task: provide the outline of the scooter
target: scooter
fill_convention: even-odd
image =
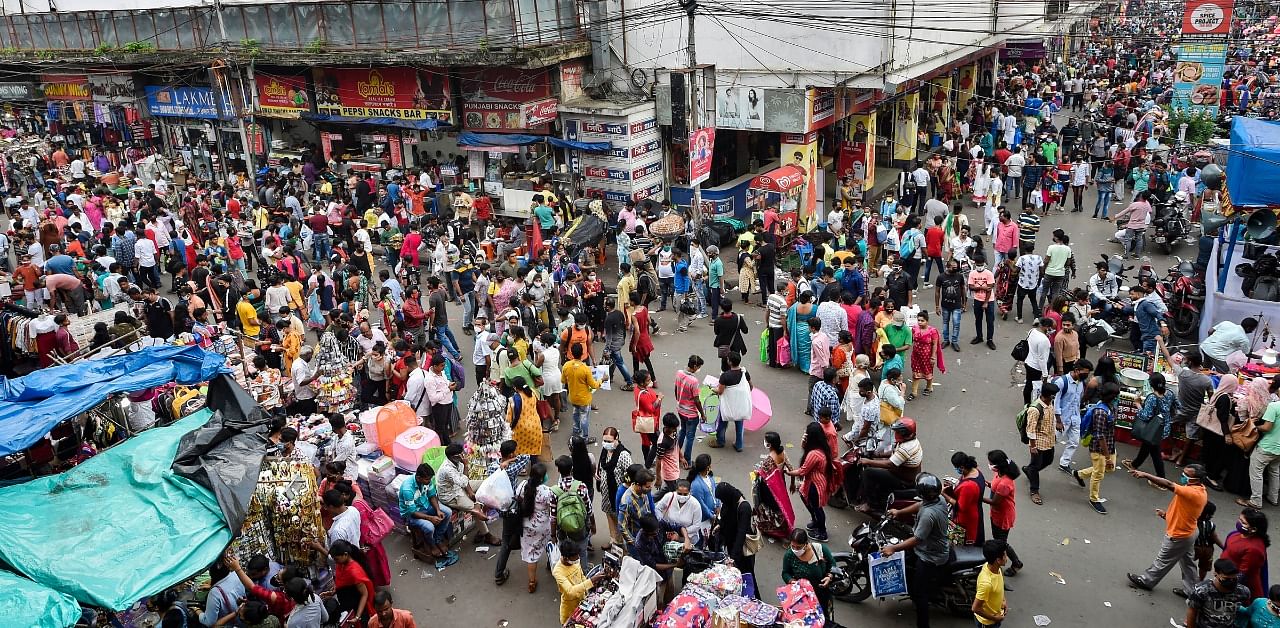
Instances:
[[[1177,263],[1169,268],[1167,276],[1156,284],[1156,292],[1164,301],[1168,310],[1170,330],[1176,337],[1194,339],[1198,333],[1201,317],[1201,305],[1205,297],[1204,283],[1195,272],[1191,263],[1175,256]]]
[[[848,541],[853,552],[834,553],[833,557],[839,569],[839,575],[833,579],[832,591],[835,598],[849,603],[859,603],[871,597],[870,563],[872,558],[883,546],[897,543],[913,534],[911,524],[886,515],[877,521],[864,523],[855,530]],[[939,584],[935,597],[929,602],[935,607],[957,615],[969,614],[976,590],[977,578],[985,561],[980,546],[955,546],[953,559],[948,564],[946,581]],[[907,581],[911,581],[916,565],[914,555],[907,554]],[[890,495],[889,501],[897,501],[897,497]],[[896,599],[904,599],[908,596],[900,596]]]

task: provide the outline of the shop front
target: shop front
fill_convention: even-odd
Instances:
[[[253,126],[248,129],[251,150],[260,162],[275,167],[287,162],[304,160],[317,144],[317,132],[313,125],[302,120],[303,115],[313,112],[311,92],[307,87],[307,77],[278,71],[268,71],[256,70],[253,77],[254,89]]]
[[[180,156],[182,163],[198,178],[225,178],[229,173],[248,170],[239,127],[230,102],[224,93],[217,93],[212,87],[196,86],[165,86],[145,86],[147,109],[151,117],[160,120],[161,135],[171,152]]]
[[[160,135],[152,120],[146,117],[140,105],[140,96],[132,73],[108,75],[90,75],[89,82],[93,104],[95,124],[99,127],[102,140],[101,145],[113,169],[126,160],[125,150],[131,145],[140,148],[160,145]]]
[[[472,134],[476,137],[493,136],[490,140],[460,142],[458,137],[448,137],[449,147],[462,148],[462,154],[456,160],[459,179],[474,191],[481,186],[491,196],[501,201],[499,210],[513,216],[522,216],[530,206],[533,193],[549,183],[557,187],[561,196],[571,188],[568,167],[560,168],[564,160],[556,160],[556,152],[548,141],[560,113],[560,99],[554,94],[551,68],[528,69],[507,67],[465,68],[457,73],[462,97],[460,125],[464,135]],[[519,135],[520,141],[504,141],[501,135]]]

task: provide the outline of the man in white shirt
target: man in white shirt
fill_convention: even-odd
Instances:
[[[359,327],[359,333],[355,337],[356,342],[366,354],[372,352],[374,345],[380,342],[388,346],[387,337],[381,329],[371,326],[368,320],[362,320]]]
[[[334,439],[330,449],[328,459],[332,461],[345,463],[344,478],[354,483],[359,477],[358,458],[354,437],[347,427],[345,418],[339,413],[328,413],[328,420],[332,430]]]
[[[1004,161],[1006,193],[1007,199],[1011,199],[1020,198],[1022,194],[1021,185],[1023,174],[1023,169],[1027,162],[1025,156],[1023,155],[1021,146],[1013,146],[1011,143],[1013,153]]]
[[[292,364],[290,376],[293,381],[295,390],[294,394],[295,400],[288,408],[289,414],[308,415],[313,414],[317,407],[315,401],[316,393],[311,385],[318,375],[313,370],[309,362],[313,354],[313,348],[305,344]]]
[[[1199,348],[1205,361],[1221,373],[1231,372],[1225,359],[1235,352],[1249,353],[1251,349],[1250,335],[1255,331],[1258,325],[1257,319],[1248,316],[1240,324],[1230,321],[1223,321],[1218,323],[1212,328],[1210,333],[1200,344]]]
[[[930,179],[930,174],[923,164],[923,162],[917,161],[915,169],[910,173],[916,187],[916,191],[914,209],[918,212],[923,208],[925,200],[928,194]]]
[[[431,177],[428,171],[424,169],[419,175],[418,182],[421,187],[426,190],[431,190],[435,188]]]
[[[415,414],[421,419],[427,419],[430,415],[431,403],[428,397],[426,375],[425,371],[418,367],[416,356],[410,355],[405,357],[405,366],[410,371],[406,379],[405,392],[403,400],[415,410]]]
[[[78,157],[69,163],[69,170],[74,180],[83,180],[85,177],[86,165],[84,161]]]
[[[145,237],[140,237],[135,242],[134,249],[135,259],[138,266],[140,283],[158,289],[162,286],[158,263],[158,249],[153,241]]]
[[[1024,398],[1024,405],[1030,404],[1032,400],[1039,398],[1042,381],[1049,371],[1049,358],[1051,347],[1047,332],[1054,327],[1054,321],[1047,317],[1038,319],[1027,336],[1028,350],[1027,356],[1024,360],[1026,375],[1023,394]]]
[[[66,196],[66,200],[72,204],[78,209],[83,210],[85,202],[85,198],[80,192],[80,188],[78,187],[71,193]]]

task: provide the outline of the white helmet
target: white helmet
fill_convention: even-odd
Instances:
[[[1184,191],[1178,191],[1175,196],[1176,200],[1180,202],[1186,202],[1188,199],[1188,194]]]

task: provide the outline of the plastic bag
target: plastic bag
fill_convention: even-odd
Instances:
[[[789,366],[791,361],[790,350],[790,345],[787,337],[784,336],[778,339],[777,353],[779,366],[780,365],[784,367]]]
[[[514,500],[514,490],[507,472],[502,469],[498,469],[482,482],[476,493],[476,500],[484,505],[501,511],[509,508]]]
[[[760,347],[760,361],[764,364],[768,364],[768,353],[769,331],[768,327],[761,332],[759,347]]]

